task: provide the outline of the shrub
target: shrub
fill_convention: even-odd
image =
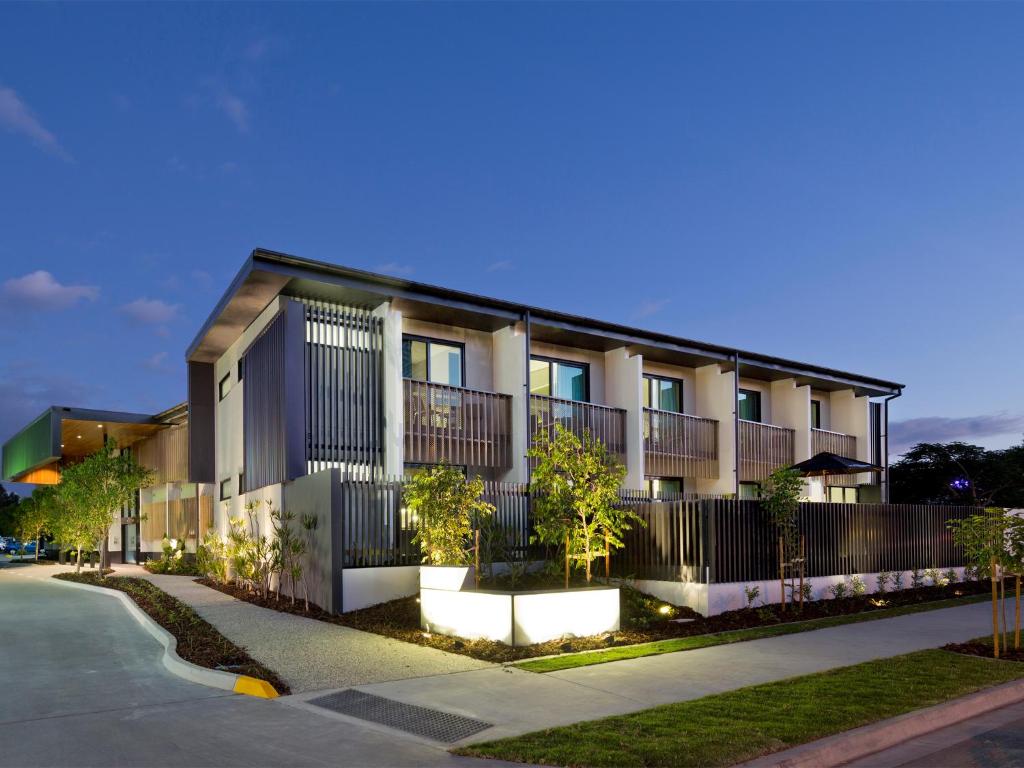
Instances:
[[[843,582],[838,582],[828,587],[828,591],[834,599],[841,599],[847,596],[847,585]]]
[[[925,577],[919,569],[916,568],[911,571],[911,588],[916,589],[921,588],[924,584],[924,579]]]
[[[185,540],[170,539],[165,535],[162,541],[162,557],[158,560],[149,560],[143,566],[148,572],[156,574],[181,575],[200,575],[196,566],[185,557]]]
[[[754,603],[760,595],[760,587],[756,585],[752,587],[744,586],[743,590],[745,595],[747,606],[746,604],[747,609],[753,608]]]
[[[903,575],[904,575],[902,571],[893,571],[891,574],[891,579],[892,591],[898,591],[902,590],[903,586]]]
[[[943,577],[946,584],[952,584],[958,582],[957,572],[953,569],[949,569],[943,573]]]
[[[494,513],[494,506],[482,500],[483,482],[480,478],[468,481],[459,469],[442,464],[436,467],[416,475],[408,481],[404,490],[404,500],[409,512],[416,520],[416,533],[412,542],[421,547],[423,554],[422,562],[431,565],[467,565],[471,560],[472,547],[471,534],[474,527]]]
[[[877,576],[877,588],[876,590],[878,594],[885,594],[888,590],[892,579],[893,573],[886,571],[880,571]]]
[[[858,575],[854,575],[851,579],[850,587],[850,591],[853,596],[862,596],[866,594],[866,584],[862,578]]]

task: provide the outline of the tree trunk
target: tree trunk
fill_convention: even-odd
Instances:
[[[565,554],[564,577],[565,589],[568,589],[569,585],[569,573],[570,569],[569,552],[569,546],[570,540],[567,532],[565,539]]]
[[[108,544],[106,535],[104,535],[101,540],[100,544],[99,565],[99,573],[101,581],[104,577],[105,579],[104,572],[107,561],[107,548]]]
[[[998,659],[1000,657],[999,636],[998,599],[997,566],[995,557],[992,557],[990,564],[991,575],[992,611],[993,640],[994,652],[994,657]]]
[[[1000,576],[1001,605],[1002,613],[1002,646],[1005,652],[1008,646],[1007,641],[1007,628],[1008,626],[1006,614],[1006,598],[1005,571]]]
[[[781,608],[784,612],[786,609],[785,581],[784,570],[784,549],[782,536],[780,536],[778,540],[779,571],[780,585],[780,598]]]
[[[76,574],[79,574],[81,572],[82,564],[82,549],[80,545],[77,550],[77,555]]]
[[[38,563],[39,558],[39,554],[40,542],[39,538],[37,536],[36,542],[35,555],[34,560]],[[1018,579],[1018,594],[1019,592],[1019,577]],[[1018,613],[1019,611],[1019,596],[1018,598]]]
[[[1018,574],[1015,579],[1015,615],[1014,638],[1014,645],[1015,649],[1019,649],[1020,645],[1021,619],[1021,576]]]

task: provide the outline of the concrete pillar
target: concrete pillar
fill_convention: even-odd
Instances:
[[[495,330],[492,335],[494,392],[512,395],[512,425],[511,434],[513,467],[501,478],[506,482],[522,483],[527,481],[527,452],[529,445],[529,437],[526,425],[529,404],[526,383],[526,367],[528,358],[527,341],[523,323],[517,323]]]
[[[630,355],[625,347],[611,350],[605,353],[605,395],[606,405],[626,410],[626,474],[623,481],[623,487],[631,489],[643,489],[645,480],[643,436],[642,432],[643,384],[643,358],[640,354]]]
[[[866,396],[858,397],[852,389],[832,391],[830,398],[830,422],[832,430],[854,436],[856,440],[856,459],[870,462],[870,399]],[[870,481],[870,475],[865,473],[856,476],[857,483],[866,483]]]
[[[734,371],[723,371],[719,363],[696,368],[696,415],[718,420],[718,479],[697,479],[696,487],[697,493],[722,494],[736,493],[737,485],[737,448],[735,440],[735,410]]]
[[[810,386],[798,386],[793,378],[771,382],[772,414],[772,423],[778,426],[794,429],[794,463],[803,461],[811,457],[812,446],[811,429]],[[821,501],[821,484],[807,479],[804,483],[803,497]]]
[[[384,448],[383,469],[386,478],[397,478],[404,475],[404,400],[402,382],[402,312],[386,302],[375,310],[374,314],[383,317],[383,379],[382,383],[384,408],[383,444]]]

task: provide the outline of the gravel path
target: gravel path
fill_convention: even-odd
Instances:
[[[493,666],[489,663],[344,627],[252,605],[197,583],[188,577],[150,574],[140,567],[115,566],[119,573],[148,579],[165,591],[189,605],[227,637],[284,678],[295,693],[466,671]]]

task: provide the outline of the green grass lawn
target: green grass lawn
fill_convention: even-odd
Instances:
[[[457,754],[558,766],[727,766],[890,717],[1024,677],[1024,664],[963,655],[939,650],[930,650],[756,686],[637,712],[456,749]]]
[[[908,605],[858,614],[853,614],[765,626],[740,630],[664,640],[634,645],[616,647],[605,650],[572,653],[520,662],[515,665],[528,671],[543,673],[621,660],[682,651],[791,634],[848,624],[857,623],[986,601],[991,599],[984,594]]]

